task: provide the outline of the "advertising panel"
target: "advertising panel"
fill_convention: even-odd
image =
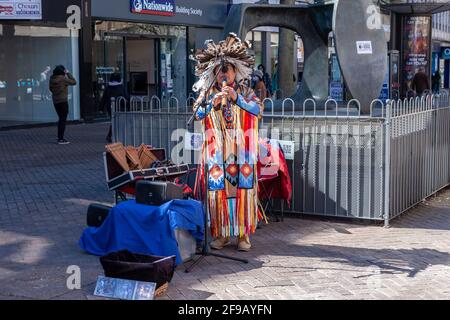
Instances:
[[[431,17],[427,16],[409,16],[404,18],[403,23],[403,83],[405,92],[411,90],[411,86],[414,76],[422,69],[429,78],[430,74],[430,57],[431,29]]]
[[[0,20],[42,20],[42,5],[41,0],[26,0],[28,1],[20,0],[0,0]]]

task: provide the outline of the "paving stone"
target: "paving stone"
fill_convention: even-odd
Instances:
[[[252,238],[253,249],[248,253],[238,253],[233,246],[224,250],[225,254],[249,259],[249,265],[209,256],[187,275],[181,266],[176,271],[166,295],[157,300],[178,299],[206,300],[289,299],[311,300],[322,299],[448,299],[450,292],[450,217],[450,189],[446,189],[392,222],[391,228],[334,221],[285,218],[284,222],[273,222],[260,228]],[[78,240],[85,226],[85,215],[88,205],[93,202],[112,203],[113,195],[106,187],[103,164],[104,138],[108,129],[107,123],[67,126],[67,138],[73,143],[62,147],[55,143],[56,127],[38,128],[0,132],[0,147],[2,151],[0,168],[0,299],[47,299],[100,300],[93,293],[97,277],[104,273],[97,257],[87,255],[78,248]],[[82,289],[73,291],[66,288],[67,266],[79,265],[82,275]]]

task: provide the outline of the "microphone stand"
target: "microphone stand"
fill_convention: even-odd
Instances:
[[[203,247],[201,252],[195,254],[200,256],[197,260],[193,262],[190,266],[185,269],[185,273],[189,273],[201,260],[208,256],[213,256],[240,262],[248,264],[249,260],[238,258],[212,252],[209,244],[208,237],[208,229],[209,207],[209,201],[208,197],[209,193],[208,188],[207,151],[207,147],[206,130],[204,130],[204,134],[203,157],[203,162],[204,166],[203,170],[205,187],[204,204],[204,209],[205,214],[204,219],[204,240]],[[220,71],[220,69],[215,76],[215,78],[210,87],[206,93],[208,93],[214,84]],[[197,107],[192,118],[194,117],[198,109],[203,103]],[[189,120],[188,124],[192,121],[192,120]]]

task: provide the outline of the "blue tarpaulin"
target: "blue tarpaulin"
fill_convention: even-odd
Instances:
[[[194,200],[174,200],[160,206],[150,206],[138,204],[133,200],[123,202],[112,208],[107,218],[99,228],[89,227],[83,233],[79,241],[80,247],[89,253],[100,256],[126,249],[134,253],[164,256],[176,255],[178,265],[182,263],[174,231],[177,228],[189,231],[197,240],[202,241],[204,232],[204,216],[202,203]]]

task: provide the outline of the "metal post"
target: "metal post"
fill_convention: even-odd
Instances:
[[[385,182],[384,203],[385,207],[384,212],[384,227],[389,228],[390,200],[390,159],[391,130],[391,103],[389,102],[386,107],[386,111],[385,134],[385,179],[384,184]]]
[[[115,121],[116,115],[116,100],[113,96],[111,99],[111,124],[112,140],[115,144],[117,142],[117,138]]]

